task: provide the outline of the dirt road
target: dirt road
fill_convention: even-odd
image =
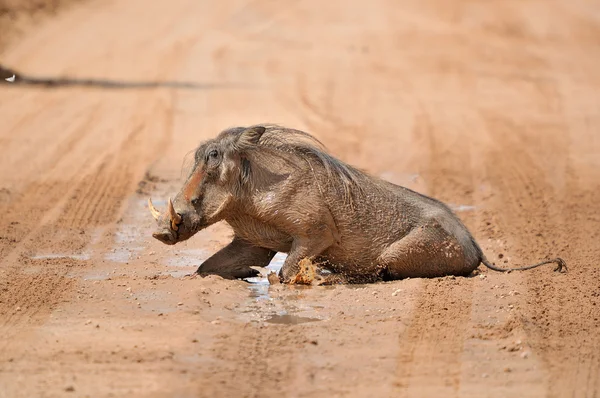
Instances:
[[[131,0],[81,2],[30,29],[0,52],[1,62],[29,74],[140,81],[171,80],[214,84],[206,89],[111,89],[76,87],[49,89],[2,84],[0,93],[0,397],[67,396],[338,397],[600,397],[600,179],[600,13],[593,2],[524,1],[486,2],[446,1],[239,1],[207,2],[175,0],[165,3]],[[152,239],[153,220],[144,203],[150,195],[158,207],[180,187],[184,157],[200,142],[227,127],[271,121],[312,132],[338,157],[380,176],[451,203],[497,265],[514,266],[561,255],[571,268],[568,274],[553,273],[551,267],[504,275],[484,270],[474,277],[400,281],[372,285],[307,288],[269,287],[261,280],[252,283],[183,277],[228,240],[229,229],[220,224],[175,247],[167,247]]]

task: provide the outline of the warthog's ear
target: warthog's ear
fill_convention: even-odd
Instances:
[[[254,126],[248,128],[242,132],[237,141],[237,146],[241,149],[243,149],[257,145],[262,135],[265,133],[266,129],[264,126]]]

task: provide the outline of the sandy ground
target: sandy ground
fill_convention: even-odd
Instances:
[[[447,0],[294,2],[231,0],[219,2],[175,0],[165,3],[132,0],[78,3],[32,27],[0,52],[1,62],[29,74],[124,80],[173,80],[215,84],[208,89],[109,89],[76,87],[48,89],[3,84],[0,93],[0,397],[66,396],[215,397],[600,397],[600,123],[600,10],[590,0],[480,2]],[[151,195],[159,207],[179,189],[185,156],[201,141],[227,127],[270,121],[309,131],[322,140],[336,156],[378,175],[451,203],[496,264],[515,266],[558,255],[568,262],[570,273],[554,274],[551,266],[526,272],[503,274],[486,271],[470,278],[415,279],[370,285],[303,288],[184,276],[228,240],[229,230],[219,224],[172,248],[152,239],[153,220],[144,203]]]

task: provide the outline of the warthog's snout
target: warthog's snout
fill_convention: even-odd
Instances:
[[[152,234],[153,237],[158,240],[166,244],[171,245],[177,243],[177,237],[173,232],[172,230],[168,229],[162,229],[164,230],[157,231]]]
[[[182,216],[175,211],[171,200],[169,197],[168,204],[168,210],[165,214],[161,214],[153,205],[151,199],[148,200],[148,205],[151,213],[159,225],[158,230],[152,234],[153,237],[162,242],[169,245],[172,245],[178,242],[179,234],[179,230],[183,220]]]

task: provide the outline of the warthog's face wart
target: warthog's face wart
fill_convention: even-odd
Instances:
[[[178,242],[186,240],[199,231],[219,221],[223,220],[241,194],[242,187],[245,176],[245,170],[248,166],[244,154],[244,149],[258,142],[265,129],[261,127],[247,129],[243,128],[231,129],[221,134],[215,139],[204,143],[196,150],[194,166],[182,188],[173,201],[169,199],[167,211],[162,214],[156,210],[149,199],[149,207],[158,224],[158,229],[153,233],[153,237],[166,244],[172,245]]]

